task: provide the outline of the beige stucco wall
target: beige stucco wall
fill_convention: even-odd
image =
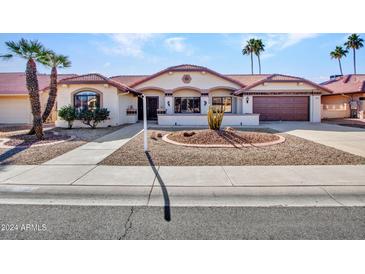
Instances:
[[[0,123],[32,123],[32,117],[30,105],[29,98],[28,96],[0,96]]]
[[[185,89],[180,90],[176,91],[173,93],[173,97],[200,97],[201,95],[201,93],[197,91],[193,90]]]
[[[138,118],[138,115],[127,115],[125,111],[131,107],[136,110],[138,107],[138,97],[131,94],[126,94],[124,95],[120,94],[119,97],[119,123],[122,124],[133,123],[137,122]]]
[[[330,118],[345,118],[350,117],[350,113],[349,102],[351,98],[349,96],[337,95],[332,95],[330,96],[322,96],[321,100],[322,108],[322,114],[321,114],[323,119]]]
[[[310,85],[305,83],[285,82],[279,82],[281,83],[274,82],[272,83],[268,82],[270,83],[265,83],[252,88],[250,91],[264,91],[283,90],[289,90],[293,91],[297,90],[300,91],[317,91],[319,90]]]
[[[108,85],[100,84],[94,84],[88,85],[77,84],[73,85],[58,85],[57,107],[58,111],[61,107],[69,105],[73,105],[73,94],[79,91],[87,90],[96,91],[101,94],[101,103],[100,107],[107,108],[110,112],[110,119],[100,124],[100,126],[117,125],[120,123],[119,99],[118,92],[117,88]],[[62,127],[67,126],[65,122],[58,117],[56,125]],[[83,126],[80,122],[75,122],[75,127]]]
[[[11,123],[30,124],[32,123],[33,117],[31,113],[31,108],[29,99],[29,95],[7,95],[5,96],[0,96],[0,123]],[[46,105],[48,98],[48,93],[44,92],[40,94],[40,98],[42,113]],[[52,113],[51,117],[55,117],[54,113]]]
[[[207,89],[219,86],[225,86],[234,88],[238,88],[240,87],[236,84],[222,78],[209,73],[195,72],[174,72],[170,74],[166,73],[162,74],[157,77],[145,82],[140,84],[134,88],[139,89],[146,87],[159,87],[165,89],[174,89],[178,87],[184,86],[188,86],[195,87],[202,89]],[[186,84],[182,80],[183,75],[187,74],[191,76],[191,82]]]

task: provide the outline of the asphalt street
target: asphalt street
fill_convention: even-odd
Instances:
[[[0,239],[145,239],[365,239],[365,207],[175,207],[171,208],[155,207],[84,206],[32,205],[0,205]]]

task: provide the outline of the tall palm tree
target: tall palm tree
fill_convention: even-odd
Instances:
[[[262,40],[260,39],[256,39],[254,43],[254,53],[257,57],[258,59],[259,70],[259,74],[261,74],[261,65],[260,56],[263,51],[264,53],[265,47],[265,46]]]
[[[253,55],[254,51],[255,43],[256,40],[252,38],[247,41],[245,46],[242,51],[242,54],[245,55],[250,55],[251,61],[251,74],[253,74]]]
[[[12,52],[11,56],[15,55],[22,58],[27,60],[26,67],[26,84],[29,95],[31,107],[33,118],[33,125],[36,135],[38,139],[43,139],[43,128],[41,114],[41,107],[39,95],[39,87],[37,75],[37,71],[36,62],[41,62],[42,59],[47,52],[45,48],[41,43],[36,40],[27,40],[23,38],[17,42],[9,41],[5,43],[10,51]]]
[[[363,45],[364,40],[358,35],[357,34],[353,34],[349,36],[347,42],[344,43],[347,49],[352,49],[353,51],[353,60],[354,70],[354,74],[356,74],[356,50],[357,50],[364,46]]]
[[[54,51],[50,51],[41,57],[41,63],[51,68],[50,83],[50,88],[47,103],[44,111],[42,115],[42,122],[45,123],[51,113],[53,108],[54,108],[57,95],[57,81],[58,75],[57,68],[66,68],[71,66],[71,62],[67,56],[63,55],[57,55]],[[33,134],[35,133],[34,126],[29,133]]]
[[[341,75],[343,75],[342,67],[341,62],[341,60],[342,58],[347,56],[348,52],[348,50],[346,49],[344,49],[340,46],[336,46],[335,50],[331,51],[330,54],[331,58],[333,59],[337,59],[339,63],[339,66]]]
[[[51,68],[50,83],[50,88],[49,95],[46,107],[43,113],[42,118],[43,122],[45,122],[48,118],[51,112],[54,107],[57,95],[57,80],[58,74],[57,69],[60,68],[64,68],[71,67],[71,61],[70,61],[68,56],[62,55],[58,55],[53,52],[48,53],[50,54],[45,55],[43,62],[45,65]]]

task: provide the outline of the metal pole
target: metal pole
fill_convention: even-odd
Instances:
[[[148,151],[147,132],[147,112],[146,101],[146,97],[143,93],[143,118],[144,134],[144,150],[145,152]]]

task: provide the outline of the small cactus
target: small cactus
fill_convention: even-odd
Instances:
[[[207,115],[209,128],[213,130],[220,130],[220,129],[224,115],[224,112],[225,106],[219,107],[214,107],[210,106]]]

